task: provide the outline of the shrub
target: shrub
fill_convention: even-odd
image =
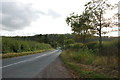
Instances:
[[[98,42],[96,41],[92,42],[89,42],[85,44],[88,48],[89,49],[94,49],[98,48]]]

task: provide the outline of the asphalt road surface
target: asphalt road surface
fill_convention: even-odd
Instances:
[[[41,53],[30,55],[17,57],[13,58],[5,59],[2,60],[2,67],[0,67],[1,70],[2,68],[2,78],[33,78],[40,73],[41,69],[42,70],[53,61],[60,55],[61,51],[62,50],[51,50],[53,51],[49,51]]]

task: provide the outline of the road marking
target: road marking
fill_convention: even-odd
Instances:
[[[3,68],[11,66],[17,64],[28,61],[26,60],[22,61],[20,61],[16,63],[11,64],[1,67],[0,68]]]
[[[1,67],[0,68],[0,69],[11,66],[17,64],[25,62],[32,61],[36,59],[44,56],[49,55],[58,51],[59,50],[54,50],[56,51],[51,52],[48,54],[44,54],[40,56],[35,57],[35,58],[30,59],[21,61],[11,64]]]

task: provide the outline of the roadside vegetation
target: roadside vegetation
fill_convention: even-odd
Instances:
[[[1,54],[0,56],[2,56],[2,59],[15,57],[21,56],[34,54],[43,52],[51,50],[54,50],[52,49],[49,49],[45,50],[41,50],[29,51],[16,53],[11,53]]]
[[[16,53],[29,51],[42,50],[53,48],[48,44],[46,44],[33,41],[28,41],[18,40],[11,38],[7,38],[3,37],[2,40],[2,52],[3,54],[8,53]]]
[[[118,40],[113,40],[115,41],[109,41],[111,42],[105,41],[104,43],[104,40],[102,46],[103,46],[102,50],[102,54],[98,54],[99,52],[98,47],[99,49],[98,44],[98,42],[91,42],[83,44],[82,43],[78,43],[67,45],[65,48],[64,46],[64,50],[60,56],[66,67],[68,67],[68,68],[73,70],[75,75],[79,78],[79,77],[84,78],[117,78],[118,76],[118,48],[119,44],[118,46]]]
[[[26,41],[22,40],[15,40],[17,39],[3,37],[2,40],[2,55],[1,53],[2,58],[8,58],[20,56],[32,54],[43,52],[48,50],[52,50],[53,48],[52,49],[51,45],[43,43],[41,43],[33,41],[29,41],[25,40]]]

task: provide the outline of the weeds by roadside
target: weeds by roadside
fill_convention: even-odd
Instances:
[[[88,49],[84,50],[86,49],[83,50],[83,49],[78,50],[80,51],[68,50],[63,51],[61,55],[60,56],[66,67],[67,67],[71,69],[75,72],[76,72],[76,75],[83,78],[116,78],[118,76],[117,67],[117,58],[115,56],[111,57],[112,61],[113,62],[108,63],[109,58],[108,58],[104,56],[98,56],[94,54],[93,55],[93,51]]]
[[[31,51],[18,53],[13,53],[1,54],[0,56],[3,56],[1,57],[0,58],[2,58],[2,59],[15,57],[27,55],[39,53],[51,50],[52,50],[54,49],[49,49],[47,50],[41,50]]]

